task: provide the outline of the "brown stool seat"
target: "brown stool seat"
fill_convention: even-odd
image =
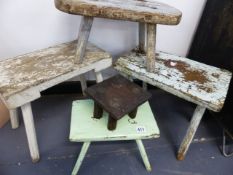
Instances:
[[[137,108],[138,107],[145,102],[151,97],[150,93],[144,90],[139,86],[130,81],[122,76],[118,75],[116,76],[108,79],[102,82],[90,87],[85,90],[86,94],[93,99],[95,103],[94,106],[94,118],[100,119],[101,118],[103,114],[103,110],[104,110],[109,113],[109,117],[108,128],[110,130],[114,130],[116,127],[116,122],[124,116],[128,114],[130,118],[136,118]]]
[[[180,21],[182,14],[179,10],[168,5],[163,3],[158,2],[151,0],[55,0],[55,4],[56,8],[62,11],[67,13],[80,15],[92,17],[109,18],[110,19],[125,20],[139,22],[155,24],[177,25]]]

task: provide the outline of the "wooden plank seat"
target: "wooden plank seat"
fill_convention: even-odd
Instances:
[[[31,155],[34,162],[39,160],[39,154],[36,137],[36,136],[30,102],[31,102],[41,97],[40,92],[60,83],[70,79],[76,76],[81,75],[89,71],[94,70],[97,76],[101,77],[100,71],[111,66],[112,63],[111,56],[107,53],[90,43],[88,45],[86,50],[85,59],[82,64],[75,64],[76,41],[71,42],[58,45],[45,49],[37,51],[10,59],[0,61],[0,96],[2,100],[10,110],[12,126],[13,128],[17,128],[19,126],[16,108],[21,107],[27,136]]]
[[[232,74],[228,71],[204,64],[185,58],[180,57],[165,53],[159,52],[156,53],[156,58],[155,69],[152,73],[147,71],[144,63],[146,56],[145,54],[141,53],[137,50],[135,50],[130,53],[123,56],[118,59],[115,65],[115,68],[122,73],[139,79],[145,82],[158,87],[166,91],[186,100],[194,103],[198,105],[193,115],[189,128],[185,137],[182,143],[178,152],[177,158],[180,160],[184,159],[186,153],[192,140],[206,108],[212,111],[219,112],[224,104]]]
[[[156,28],[157,24],[168,25],[176,25],[180,22],[182,14],[179,10],[166,4],[150,0],[145,1],[141,0],[54,0],[56,8],[66,13],[80,15],[84,16],[81,23],[80,31],[90,31],[93,21],[94,17],[106,18],[110,19],[121,20],[125,20],[130,21],[139,22],[139,46],[140,50],[147,53],[147,62],[145,63],[147,66],[147,70],[151,73],[154,69],[154,63],[156,40]],[[82,38],[80,36],[80,40],[87,40],[89,36],[89,34]],[[87,27],[81,27],[83,26],[89,26]],[[82,47],[80,43],[80,48]]]
[[[166,4],[158,2],[151,0],[144,1],[140,0],[55,0],[55,4],[56,8],[62,11],[67,13],[85,16],[105,18],[112,19],[132,21],[139,22],[156,24],[175,25],[179,23],[182,15],[180,11]]]

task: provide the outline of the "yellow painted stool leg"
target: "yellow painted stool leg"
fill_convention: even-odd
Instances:
[[[151,172],[149,171],[153,171],[152,170],[150,163],[148,159],[148,157],[143,144],[141,140],[136,140],[137,145],[139,149],[140,153],[144,163],[147,170],[147,171]]]
[[[72,175],[76,175],[77,174],[80,167],[86,154],[91,142],[84,142],[80,152],[79,156],[72,172]]]

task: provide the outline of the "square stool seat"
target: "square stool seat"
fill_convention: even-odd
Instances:
[[[55,4],[56,8],[62,11],[67,13],[85,16],[94,17],[106,18],[119,20],[123,20],[139,22],[155,24],[177,25],[180,21],[182,14],[179,10],[166,4],[158,2],[151,0],[144,1],[140,0],[55,0]]]
[[[137,116],[135,119],[131,119],[128,115],[119,120],[118,125],[118,129],[113,131],[109,131],[106,126],[108,119],[106,111],[101,119],[96,119],[92,117],[93,115],[94,101],[87,99],[89,100],[78,100],[73,102],[72,109],[71,120],[69,140],[73,142],[84,142],[83,146],[80,153],[79,157],[72,173],[73,175],[77,173],[79,169],[91,142],[96,141],[102,141],[125,140],[136,140],[138,147],[147,170],[151,172],[151,167],[148,159],[143,145],[141,139],[146,139],[157,138],[160,136],[160,132],[148,102],[146,102],[138,108]]]
[[[109,113],[109,117],[108,128],[109,130],[113,130],[116,128],[117,122],[117,121],[127,114],[132,118],[135,118],[137,113],[137,107],[145,102],[151,97],[150,93],[144,90],[139,86],[120,75],[115,76],[95,85],[90,87],[85,90],[86,94],[93,99],[95,103],[94,108],[94,118],[98,119],[102,117],[103,111],[104,110]]]

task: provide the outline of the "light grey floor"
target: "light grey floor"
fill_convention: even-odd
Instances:
[[[151,173],[146,172],[144,167],[135,142],[131,141],[117,142],[109,142],[93,143],[90,148],[81,168],[79,174],[86,175],[102,174],[113,175],[142,175],[146,174],[161,175],[233,175],[233,158],[226,158],[222,156],[217,146],[221,140],[221,129],[213,118],[206,115],[199,128],[185,160],[181,162],[176,160],[175,154],[187,128],[191,116],[195,106],[194,105],[159,90],[152,90],[153,96],[150,102],[161,132],[161,138],[153,140],[145,140],[144,142],[153,170]],[[72,143],[68,141],[71,106],[72,101],[78,98],[74,95],[46,96],[34,102],[32,106],[34,115],[41,157],[40,163],[32,164],[29,154],[23,122],[17,130],[12,130],[9,124],[0,130],[0,175],[66,175],[70,174],[80,150],[82,144],[76,143]]]

